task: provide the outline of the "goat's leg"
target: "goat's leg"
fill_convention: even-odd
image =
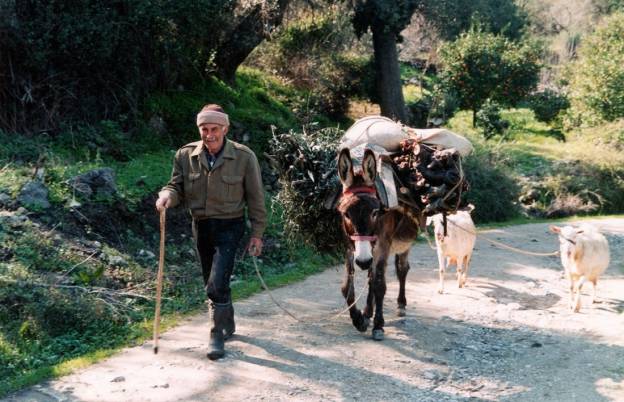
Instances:
[[[573,310],[574,312],[578,312],[580,311],[581,303],[581,293],[582,287],[583,285],[586,280],[585,276],[581,276],[575,287],[575,299],[573,305]]]
[[[446,258],[442,253],[438,247],[438,252],[439,274],[439,280],[438,293],[441,294],[444,292],[444,281],[445,269],[448,260]]]
[[[346,304],[350,306],[349,311],[353,325],[361,332],[366,331],[370,320],[362,314],[355,304],[354,276],[353,254],[350,250],[347,255],[347,258],[345,266],[346,270],[346,277],[341,289],[343,295],[346,300]]]
[[[597,279],[593,279],[592,281],[591,279],[592,287],[592,291],[591,304],[592,304],[596,303],[597,283]]]
[[[383,335],[384,331],[383,328],[384,324],[383,309],[383,301],[385,296],[386,290],[385,271],[386,267],[387,257],[378,260],[374,266],[373,279],[372,283],[373,287],[375,303],[374,325],[372,335],[374,340],[383,340]]]
[[[568,275],[570,292],[568,293],[570,294],[569,303],[570,308],[573,309],[574,307],[574,301],[575,283],[574,278],[570,275]]]
[[[468,255],[464,257],[464,263],[462,279],[462,286],[460,287],[465,287],[466,282],[467,280],[467,276],[469,269],[471,257],[472,256]]]
[[[397,299],[397,315],[401,317],[406,314],[405,310],[406,306],[405,287],[406,277],[410,268],[408,259],[409,253],[409,248],[408,251],[401,254],[397,254],[395,257],[395,264],[396,274],[399,281],[399,293]]]
[[[464,265],[464,261],[463,257],[461,258],[457,258],[456,260],[457,278],[458,288],[462,288],[463,286]]]

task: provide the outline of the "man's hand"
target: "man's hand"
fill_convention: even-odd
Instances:
[[[171,201],[169,193],[163,191],[159,196],[159,197],[156,202],[156,209],[160,212],[165,209],[170,207]]]
[[[262,251],[263,242],[260,238],[252,237],[250,240],[248,247],[248,253],[252,256],[256,257],[260,255]]]

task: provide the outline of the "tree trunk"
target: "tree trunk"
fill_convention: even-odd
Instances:
[[[291,0],[281,0],[271,1],[269,0],[255,5],[240,18],[235,27],[229,35],[227,40],[221,43],[216,53],[215,62],[218,76],[229,84],[233,84],[235,80],[235,74],[238,68],[245,60],[248,56],[275,28],[281,24],[285,10],[289,4]],[[274,3],[273,5],[265,4],[267,3]]]
[[[392,119],[397,119],[404,123],[407,123],[407,114],[402,89],[396,42],[396,35],[388,31],[382,27],[372,27],[373,37],[374,53],[376,69],[376,89],[380,102],[381,114]]]

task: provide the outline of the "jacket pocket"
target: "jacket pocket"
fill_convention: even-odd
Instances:
[[[226,196],[226,202],[240,202],[243,196],[243,176],[239,176],[223,175],[222,178],[224,185]]]
[[[202,188],[201,173],[197,172],[192,172],[188,174],[188,180],[185,186],[185,195],[189,205],[187,205],[191,208],[198,203],[202,192]]]

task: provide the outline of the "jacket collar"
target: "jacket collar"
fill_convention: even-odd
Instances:
[[[221,155],[217,160],[211,169],[209,166],[207,158],[203,151],[204,149],[203,142],[199,141],[195,142],[195,148],[191,154],[191,157],[199,157],[200,163],[208,170],[213,170],[222,164],[224,159],[236,159],[236,154],[234,150],[232,143],[226,138],[223,140],[225,141],[224,148]]]

